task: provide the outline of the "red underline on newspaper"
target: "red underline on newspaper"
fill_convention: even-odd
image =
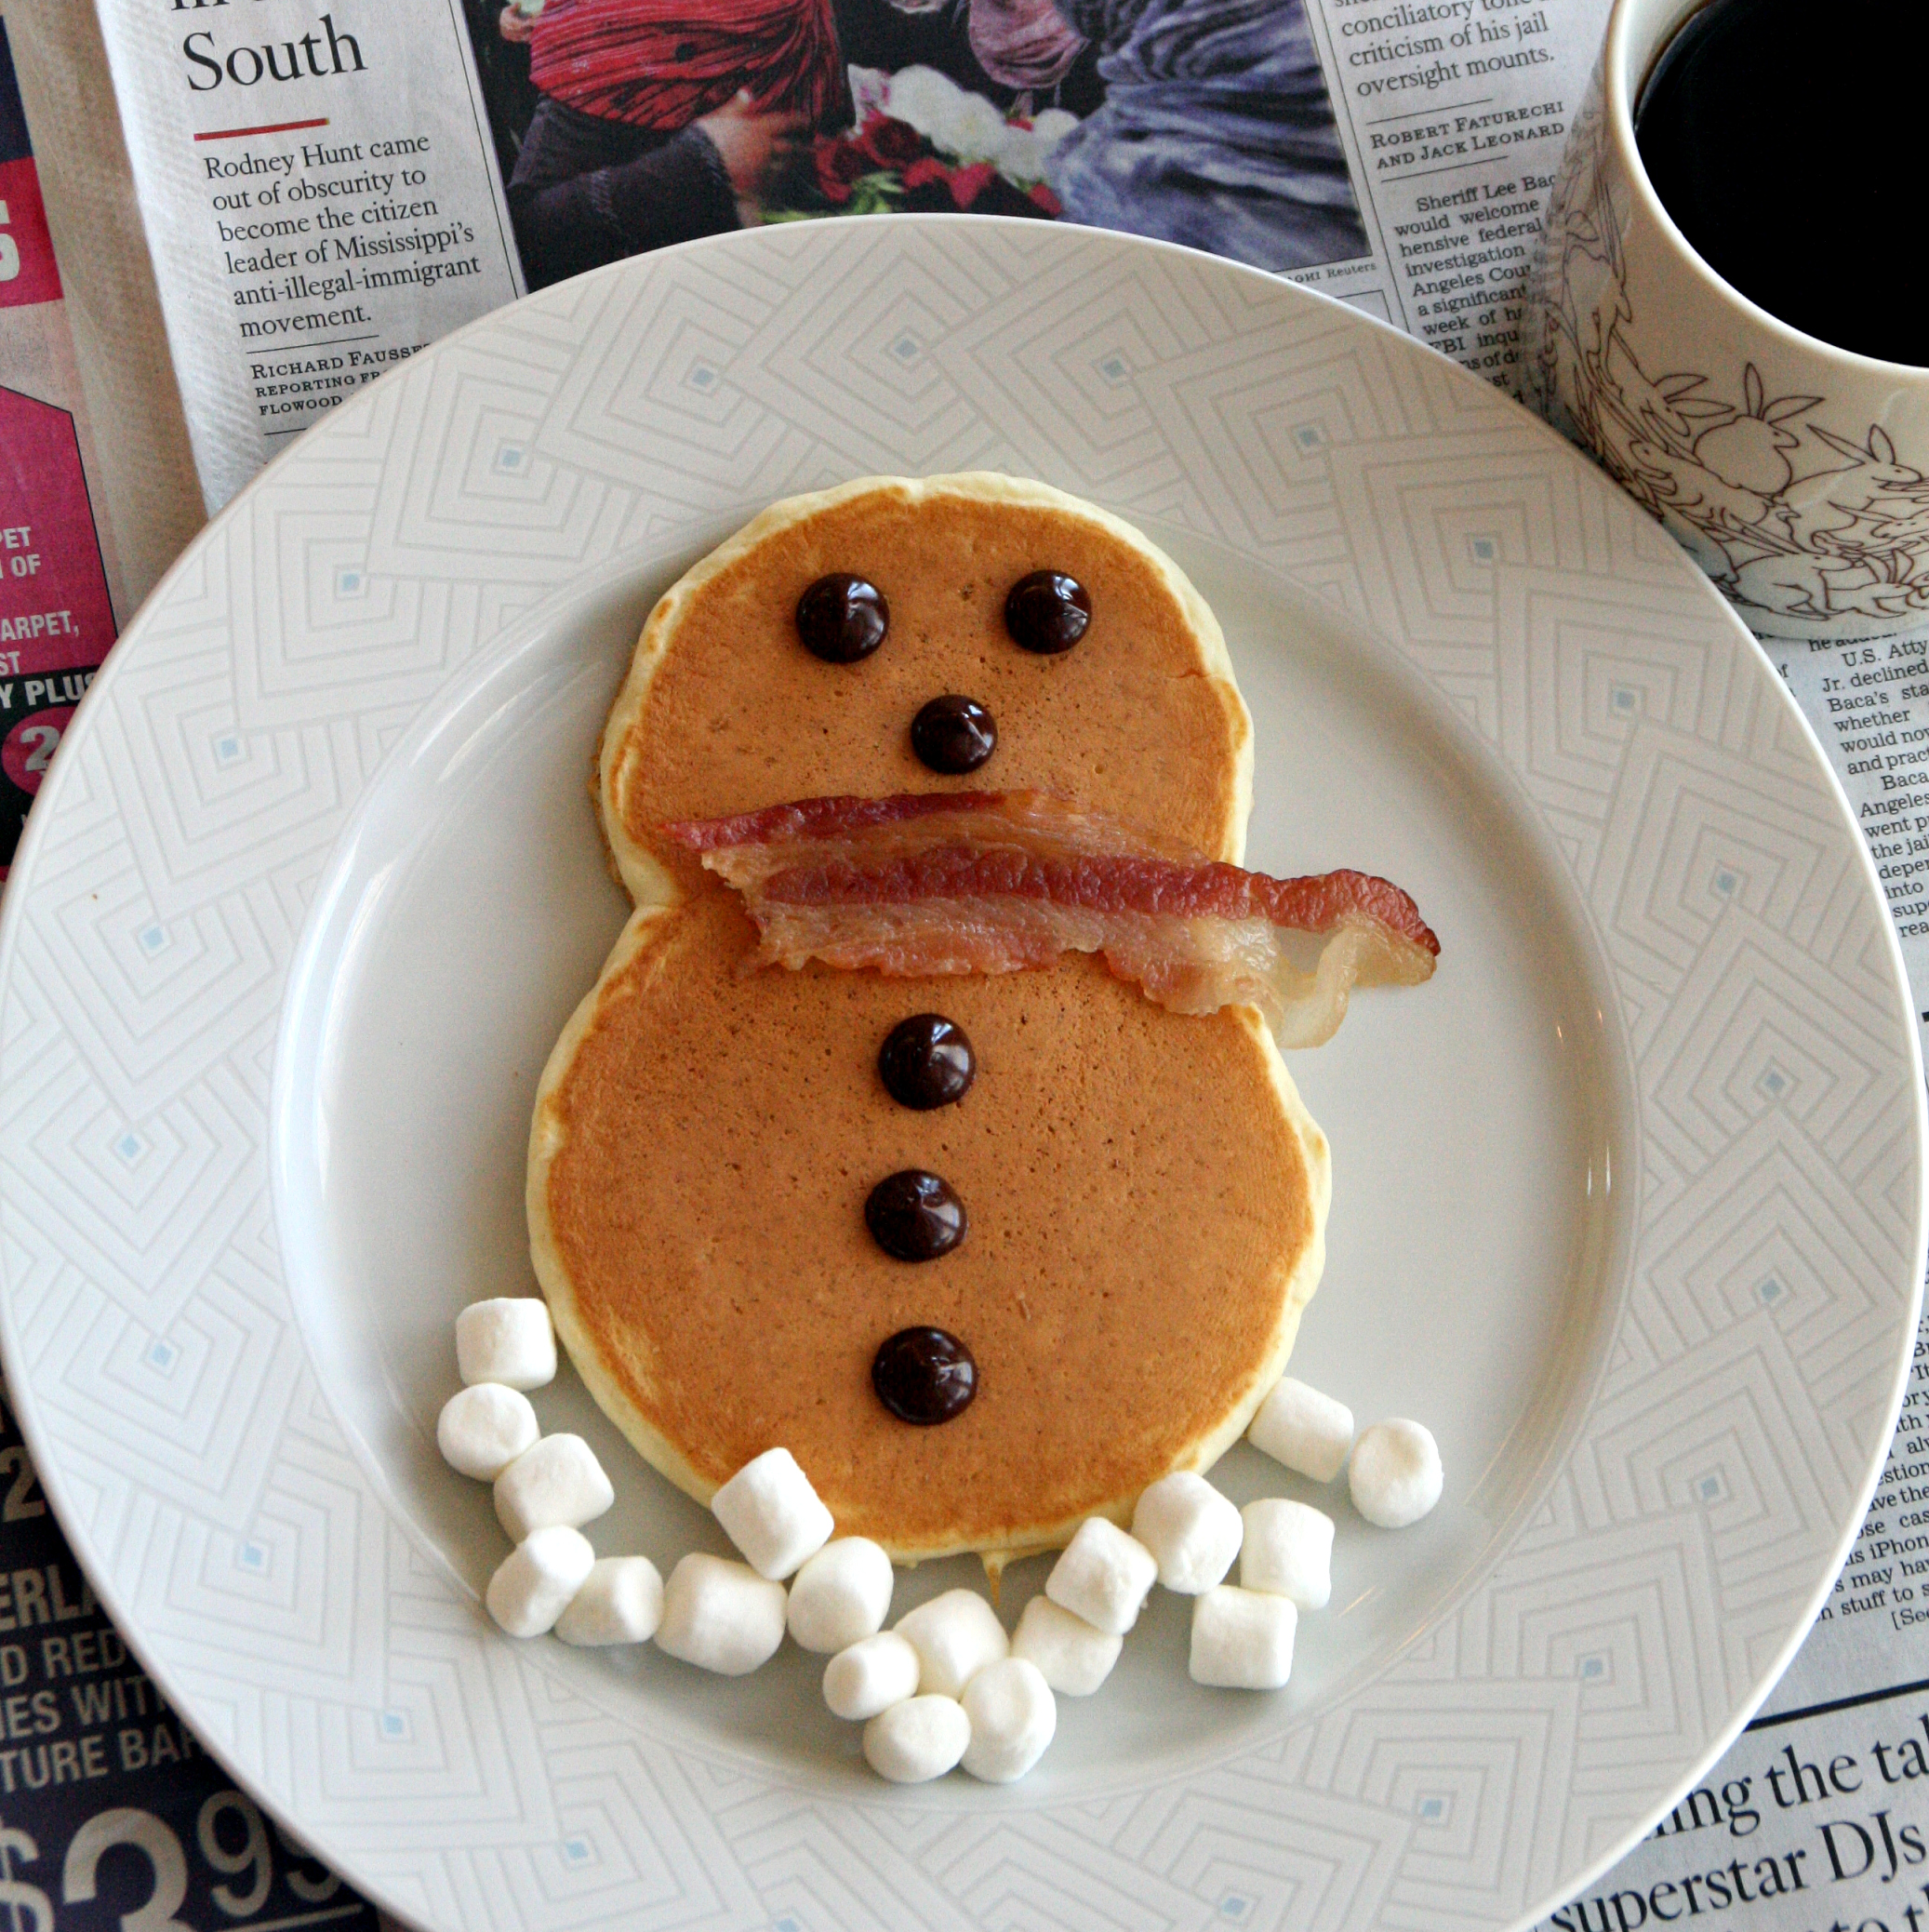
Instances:
[[[288,122],[196,133],[193,138],[196,142],[265,135],[313,128],[328,125],[327,116]]]

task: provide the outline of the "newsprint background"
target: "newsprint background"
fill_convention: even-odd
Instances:
[[[551,275],[582,232],[570,228],[568,168],[541,168],[564,116],[534,81],[525,24],[536,1],[450,0],[6,0],[60,273],[0,334],[0,381],[69,412],[99,542],[89,552],[123,619],[194,528],[298,433],[392,364]],[[1061,1],[1111,65],[1071,53],[1044,0],[954,0],[931,8],[833,0],[838,33],[851,54],[848,139],[818,141],[815,171],[730,181],[709,225],[936,205],[919,194],[1029,193],[1032,211],[1145,229],[1259,261],[1376,313],[1511,389],[1522,291],[1548,188],[1601,36],[1607,0],[1279,0],[1256,45],[1234,0]],[[1828,1607],[1786,1678],[1723,1762],[1623,1864],[1546,1922],[1563,1932],[1625,1932],[1683,1922],[1706,1932],[1929,1932],[1929,1328],[1924,1331],[1885,1476]],[[0,1673],[26,1668],[18,1622],[63,1618],[47,1683],[0,1690],[0,1912],[11,1925],[112,1925],[142,1894],[39,1906],[88,1818],[153,1816],[148,1852],[188,1847],[184,1925],[353,1922],[363,1909],[231,1792],[116,1646],[45,1513],[16,1436],[0,1443]],[[1870,840],[1924,1021],[1929,1024],[1929,634],[1867,646],[1765,645],[1816,730]],[[1205,209],[1149,191],[1135,212],[1109,189],[1109,162],[1134,132],[1119,62],[1157,89],[1152,28],[1162,21],[1293,110],[1292,139],[1238,157],[1298,199],[1301,220],[1270,231],[1230,204]],[[38,1806],[38,1839],[22,1826],[31,1768],[48,1778],[63,1693],[80,1728],[67,1762],[88,1767],[85,1803]],[[632,159],[670,169],[701,101],[668,109]],[[1182,161],[1227,159],[1223,127],[1166,124]],[[917,156],[856,139],[882,114],[917,130]],[[80,1720],[104,1695],[120,1699],[89,1751]],[[643,224],[606,245],[618,253],[678,236]]]
[[[962,28],[960,7],[835,0],[838,38],[870,60],[832,120],[883,112],[916,127],[941,163],[989,162],[1015,183],[1043,182],[1064,212],[1235,253],[1356,303],[1501,381],[1510,380],[1527,259],[1605,14],[1605,0],[1291,0],[1261,15],[1225,0],[982,0]],[[560,191],[592,165],[652,158],[627,149],[552,159],[577,99],[607,108],[605,95],[548,95],[531,81],[531,47],[504,35],[505,0],[97,0],[198,473],[214,510],[292,435],[392,363],[547,277],[588,220]],[[716,220],[702,219],[700,186],[663,159],[655,184],[696,209],[683,227],[601,211],[634,247],[737,223],[726,199]],[[779,170],[736,193],[764,217],[834,213],[854,204],[815,178],[801,185]],[[1196,111],[1185,87],[1205,60],[1221,91],[1252,74],[1251,116],[1292,117],[1271,146],[1229,114]],[[1177,156],[1171,183],[1117,172],[1152,117]],[[904,168],[879,166],[870,207],[923,206]],[[1198,176],[1258,176],[1279,193],[1201,196]],[[1086,55],[1032,50],[1070,18],[1094,30]],[[701,97],[663,105],[635,148],[672,134]],[[1001,126],[1013,113],[1037,122],[1031,141],[1013,141]],[[1186,72],[1162,73],[1174,42],[1185,44]],[[601,257],[630,250],[604,235]]]

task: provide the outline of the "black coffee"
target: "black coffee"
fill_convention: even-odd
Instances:
[[[1871,356],[1919,366],[1929,363],[1929,323],[1919,297],[1909,297],[1929,182],[1922,157],[1929,122],[1929,5],[1923,0],[1714,0],[1690,18],[1662,52],[1638,99],[1634,123],[1640,155],[1660,200],[1700,256],[1728,283],[1781,320],[1825,341]]]

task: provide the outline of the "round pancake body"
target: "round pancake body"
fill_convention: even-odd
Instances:
[[[1322,1261],[1327,1158],[1261,1023],[1247,1011],[1176,1017],[1083,956],[1044,972],[911,980],[828,970],[740,972],[754,938],[733,897],[707,892],[676,908],[640,912],[553,1059],[538,1109],[530,1203],[538,1268],[566,1346],[598,1399],[648,1459],[700,1499],[764,1448],[789,1447],[846,1534],[871,1536],[901,1561],[967,1550],[1005,1552],[1062,1543],[1086,1513],[1126,1515],[1142,1488],[1174,1468],[1209,1466],[1279,1375]],[[977,1398],[951,1422],[915,1428],[886,1412],[871,1387],[871,1360],[886,1336],[928,1324],[964,1339],[979,1370]],[[861,1210],[876,1180],[912,1165],[943,1174],[965,1202],[970,1229],[958,1248],[931,1263],[893,1260],[870,1237]],[[978,1071],[963,1100],[926,1113],[898,1105],[876,1073],[877,1047],[899,1019],[941,1010],[971,1037]]]
[[[1063,1542],[1086,1513],[1126,1515],[1141,1488],[1172,1469],[1209,1467],[1278,1377],[1323,1262],[1328,1155],[1257,1015],[1174,1016],[1082,956],[1044,972],[913,980],[825,969],[747,971],[753,937],[737,897],[657,833],[665,819],[728,814],[812,794],[1035,787],[1236,860],[1250,799],[1250,726],[1217,622],[1180,571],[1126,524],[1042,485],[971,476],[869,480],[773,506],[685,576],[654,609],[602,739],[598,794],[612,855],[639,909],[550,1059],[533,1126],[528,1199],[534,1263],[566,1347],[597,1400],[648,1460],[700,1500],[763,1449],[789,1447],[847,1533],[871,1535],[902,1561],[974,1548],[992,1557]],[[956,1420],[920,1428],[892,1418],[871,1389],[871,1360],[889,1334],[927,1324],[961,1336],[979,1365],[978,1396]],[[961,1103],[925,1113],[898,1106],[876,1074],[877,1048],[898,1019],[934,1009],[962,1024],[978,1052],[978,1078]],[[971,1230],[957,1250],[926,1264],[892,1260],[871,1241],[861,1208],[874,1182],[907,1166],[941,1173],[964,1198]],[[802,646],[792,616],[801,591],[831,570],[866,576],[885,593],[892,619],[882,648],[855,665],[825,664]],[[1027,654],[1004,631],[1009,586],[1040,567],[1076,575],[1094,605],[1086,636],[1058,658]],[[978,772],[947,780],[911,753],[910,721],[929,698],[972,696],[993,713],[998,748]]]
[[[705,879],[692,857],[667,849],[654,834],[665,820],[729,815],[810,795],[1039,787],[1237,862],[1250,805],[1251,728],[1217,620],[1178,568],[1129,525],[1059,491],[997,474],[866,480],[774,505],[687,574],[653,611],[605,734],[599,771],[604,825],[621,876],[639,904]],[[803,590],[830,572],[853,572],[877,584],[890,606],[889,632],[876,652],[854,664],[826,664],[801,646],[793,615]],[[1020,578],[1044,567],[1069,572],[1088,589],[1094,608],[1084,637],[1058,656],[1025,652],[1004,630],[1004,596]],[[932,773],[911,750],[911,722],[926,700],[948,694],[976,699],[996,721],[997,748],[984,766],[960,778]]]

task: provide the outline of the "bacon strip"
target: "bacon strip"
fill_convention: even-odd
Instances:
[[[1283,881],[1204,859],[1173,843],[1036,793],[953,793],[805,800],[736,817],[667,824],[663,833],[742,893],[760,935],[759,963],[799,966],[807,959],[903,977],[1017,970],[1048,965],[1065,951],[1102,953],[1111,970],[1172,1010],[1199,1015],[1233,1003],[1258,1006],[1282,1046],[1317,1046],[1337,1030],[1355,984],[1416,984],[1430,977],[1440,947],[1409,897],[1386,880],[1350,871]]]

